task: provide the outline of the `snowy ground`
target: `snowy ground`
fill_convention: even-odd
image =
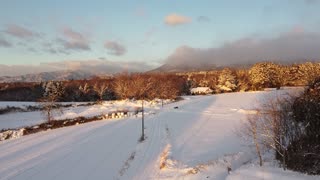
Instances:
[[[67,104],[71,104],[74,106],[66,108],[63,108],[63,114],[57,113],[54,118],[58,120],[61,119],[68,119],[75,118],[80,116],[87,117],[91,117],[112,112],[122,111],[126,110],[131,111],[135,111],[136,109],[141,107],[141,101],[124,100],[122,101],[106,101],[102,105],[82,106],[77,106],[81,104],[87,104],[85,103],[73,103],[71,102],[61,103],[65,105]],[[0,115],[0,129],[17,128],[33,125],[39,124],[45,122],[45,118],[41,112],[42,111],[33,111],[31,112],[14,112]],[[0,108],[4,108],[7,106],[11,106],[23,108],[30,105],[33,106],[39,106],[39,104],[32,102],[0,102]],[[156,99],[155,101],[145,102],[145,110],[146,114],[151,113],[157,110],[161,107],[161,101]],[[164,103],[170,103],[167,99]]]
[[[272,91],[270,92],[235,93],[208,96],[197,96],[187,97],[182,101],[167,105],[162,109],[157,110],[155,114],[149,114],[146,118],[146,132],[147,138],[143,143],[138,142],[141,130],[141,122],[140,118],[133,117],[120,120],[112,120],[98,121],[80,125],[43,132],[22,137],[18,139],[0,142],[0,179],[33,179],[37,180],[48,179],[135,179],[213,179],[218,180],[222,179],[235,180],[260,179],[320,179],[320,177],[309,176],[289,171],[284,171],[276,166],[271,159],[263,168],[256,165],[256,156],[235,132],[239,128],[242,121],[259,100],[270,94],[281,93],[281,91]],[[228,175],[228,167],[232,170]],[[176,105],[179,109],[173,109]]]

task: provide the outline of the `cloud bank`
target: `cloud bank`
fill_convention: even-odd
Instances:
[[[186,16],[184,16],[176,14],[171,14],[167,16],[166,16],[164,20],[165,24],[166,24],[170,26],[175,26],[189,23],[193,20],[192,19]]]
[[[304,60],[320,60],[320,53],[319,49],[320,45],[320,33],[309,33],[301,31],[293,31],[293,32],[282,34],[276,38],[268,39],[249,38],[245,38],[229,43],[227,43],[222,46],[217,48],[199,49],[186,46],[182,46],[176,49],[174,53],[167,58],[165,62],[172,65],[176,65],[189,64],[187,65],[196,67],[202,64],[223,66],[226,65],[231,65],[248,63],[249,64],[261,61],[293,62]]]

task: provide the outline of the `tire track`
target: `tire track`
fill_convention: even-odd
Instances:
[[[64,163],[60,162],[64,161],[69,158],[73,156],[71,155],[76,152],[71,150],[71,147],[74,147],[76,144],[76,147],[81,147],[81,145],[89,143],[93,143],[90,140],[100,136],[100,139],[104,134],[109,135],[113,133],[115,129],[113,128],[117,126],[122,126],[126,123],[124,119],[124,121],[120,121],[113,124],[110,128],[113,131],[103,131],[104,128],[108,127],[109,123],[102,126],[101,125],[101,124],[98,124],[96,130],[94,127],[92,130],[88,135],[88,131],[80,131],[73,136],[82,140],[78,141],[71,138],[70,141],[64,143],[64,144],[69,143],[68,145],[63,147],[63,150],[62,150],[58,152],[55,153],[57,154],[61,154],[61,151],[62,151],[62,155],[65,152],[68,152],[61,157],[63,158],[54,158],[55,160],[50,162],[44,166],[37,170],[35,169],[38,167],[36,163],[33,167],[32,167],[21,172],[14,177],[19,177],[20,175],[21,174],[26,172],[29,171],[35,170],[29,177],[28,179],[35,176],[40,173],[44,170],[49,168],[53,170],[48,172],[53,173],[53,171],[56,171],[56,174],[63,174],[66,170],[67,169],[57,170],[59,169],[59,165]],[[83,151],[81,157],[86,154],[90,153],[88,149],[87,151]],[[83,139],[80,137],[78,137],[78,133],[86,137]],[[59,137],[54,141],[58,141],[61,140],[59,135]],[[51,167],[58,167],[58,169],[55,169]],[[42,161],[43,161],[47,160],[46,159],[45,157]],[[80,159],[75,162],[77,162],[81,161],[81,159]],[[63,143],[62,145],[59,146],[63,146]],[[100,128],[99,125],[101,126]]]
[[[146,164],[146,162],[152,158],[154,158],[154,156],[156,152],[156,150],[154,150],[156,146],[157,140],[158,142],[157,135],[159,138],[160,130],[160,120],[155,117],[153,119],[154,123],[153,124],[153,131],[152,138],[149,138],[149,144],[147,148],[142,157],[141,163],[136,172],[138,172],[137,177],[132,178],[135,179],[139,179],[137,180],[146,179],[150,179],[146,177],[151,175],[149,174],[153,172],[148,171],[149,168],[150,170],[150,166],[144,167],[142,166],[149,165],[151,164]]]
[[[94,126],[89,128],[85,127],[85,130],[82,130],[71,135],[72,136],[67,136],[67,140],[63,144],[59,144],[59,143],[61,136],[68,134],[69,131],[65,132],[61,135],[57,136],[51,136],[53,137],[49,139],[53,141],[48,141],[39,143],[35,143],[39,146],[40,143],[42,147],[43,147],[47,149],[45,152],[37,150],[40,148],[35,145],[32,146],[31,149],[29,147],[27,152],[24,152],[18,156],[22,157],[15,161],[11,161],[10,158],[8,159],[10,162],[5,164],[7,164],[6,168],[13,168],[13,166],[18,166],[22,164],[20,163],[29,164],[26,166],[24,166],[24,169],[17,169],[14,171],[10,172],[9,176],[15,174],[14,177],[20,175],[20,174],[32,169],[38,164],[42,161],[44,161],[49,158],[48,157],[44,157],[45,154],[49,154],[60,146],[62,146],[67,143],[70,143],[70,145],[67,145],[65,149],[67,149],[73,145],[79,143],[78,141],[73,141],[73,138],[78,137],[79,134],[85,134],[89,132],[97,127],[101,126],[101,124],[98,124]],[[41,158],[40,161],[37,161],[33,163],[31,161],[31,166],[29,161],[30,161],[36,158]],[[2,175],[6,172],[2,170]],[[24,160],[21,162],[21,158],[23,158]],[[48,137],[51,134],[47,134]],[[35,152],[33,152],[33,149],[35,149]],[[30,152],[33,154],[28,154]],[[4,163],[4,161],[1,162]],[[45,137],[47,136],[42,136]]]

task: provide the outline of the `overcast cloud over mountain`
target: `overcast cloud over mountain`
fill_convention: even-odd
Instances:
[[[173,54],[168,57],[165,62],[167,66],[177,67],[187,65],[191,67],[198,68],[212,66],[224,66],[238,64],[250,64],[263,61],[269,61],[291,63],[303,61],[316,61],[320,60],[320,53],[319,49],[320,45],[320,33],[312,33],[291,31],[274,38],[263,39],[265,38],[245,38],[229,43],[227,43],[221,47],[215,48],[206,48],[208,49],[195,48],[187,46],[182,46],[176,49]]]

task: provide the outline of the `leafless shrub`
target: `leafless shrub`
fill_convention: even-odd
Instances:
[[[93,88],[93,89],[98,95],[99,96],[98,103],[101,104],[103,99],[103,95],[104,95],[108,88],[107,84],[106,83],[102,83],[100,84],[96,83]]]
[[[294,123],[292,113],[292,105],[294,100],[296,96],[289,94],[281,94],[281,95],[269,97],[270,98],[263,100],[256,110],[256,114],[249,114],[243,130],[247,133],[244,133],[249,136],[253,142],[255,146],[256,151],[259,158],[260,166],[264,165],[263,164],[262,159],[262,149],[273,149],[276,153],[276,158],[281,160],[283,165],[287,164],[286,163],[286,154],[291,141],[292,142],[297,138],[301,132],[301,129],[298,124]]]

